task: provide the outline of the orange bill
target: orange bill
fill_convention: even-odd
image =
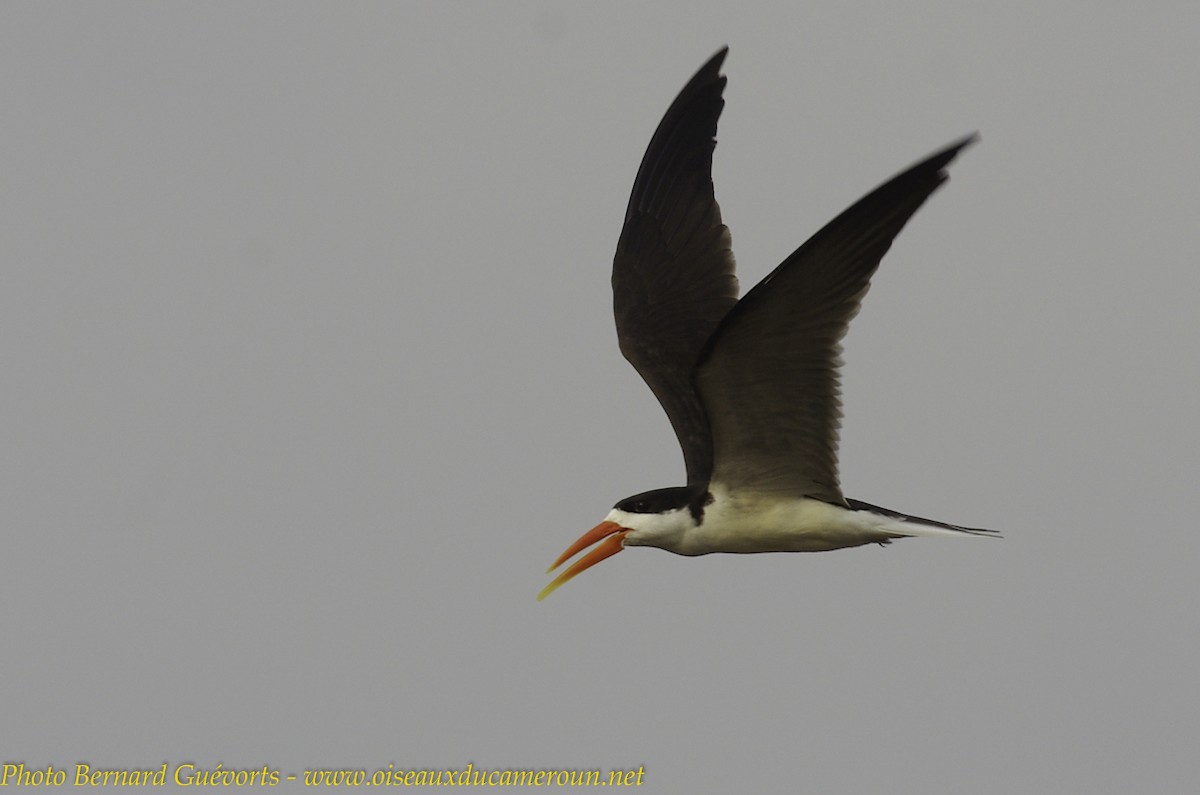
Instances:
[[[541,601],[560,586],[585,570],[621,551],[624,538],[628,530],[615,523],[605,521],[583,535],[566,550],[546,572],[550,573],[564,562],[585,548],[602,541],[586,555],[577,561],[564,571],[538,594],[537,600]]]

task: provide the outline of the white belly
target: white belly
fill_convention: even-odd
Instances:
[[[685,555],[700,555],[714,552],[747,553],[786,551],[797,552],[824,551],[886,541],[897,534],[884,528],[892,522],[886,518],[864,511],[854,511],[810,498],[778,499],[753,494],[735,495],[713,488],[714,501],[706,507],[702,523],[680,539],[679,549],[673,550]]]

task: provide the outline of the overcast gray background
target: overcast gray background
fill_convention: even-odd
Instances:
[[[0,372],[0,524],[0,760],[53,765],[280,767],[630,768],[645,764],[645,792],[1185,792],[1200,786],[1197,491],[1200,198],[1200,13],[1194,3],[806,4],[4,4],[0,9]],[[616,348],[607,281],[634,172],[660,115],[693,72],[725,43],[729,81],[713,171],[746,289],[850,202],[916,159],[974,129],[983,136],[893,246],[847,339],[841,479],[849,495],[913,513],[1004,530],[1004,541],[920,539],[829,554],[685,557],[631,549],[535,604],[546,564],[624,495],[682,481],[682,462],[665,416]]]

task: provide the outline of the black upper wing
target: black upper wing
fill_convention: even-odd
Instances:
[[[723,225],[713,191],[711,168],[718,119],[725,103],[721,95],[727,80],[718,73],[728,49],[721,49],[692,78],[665,113],[645,153],[631,195],[614,261],[612,280],[615,318],[621,351],[648,384],[667,413],[683,450],[689,485],[706,482],[712,468],[712,435],[691,377],[702,348],[718,324],[736,302],[738,289],[728,229]]]
[[[926,199],[948,178],[944,169],[976,136],[970,136],[936,153],[871,192],[815,234],[747,294],[723,320],[704,352],[695,377],[714,437],[715,459],[712,480],[732,489],[810,497],[845,506],[837,475],[837,450],[840,409],[839,389],[840,343],[868,288],[870,279],[895,236]]]

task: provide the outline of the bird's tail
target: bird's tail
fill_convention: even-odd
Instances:
[[[865,511],[894,520],[889,522],[885,529],[899,536],[946,536],[961,537],[969,535],[997,538],[1001,537],[998,531],[980,528],[971,528],[913,516],[852,499],[845,500],[851,509],[857,511]]]

